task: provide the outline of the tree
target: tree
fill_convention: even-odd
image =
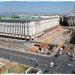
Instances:
[[[13,16],[11,17],[13,18],[19,18],[19,16],[15,15]]]
[[[0,18],[1,20],[1,15]]]

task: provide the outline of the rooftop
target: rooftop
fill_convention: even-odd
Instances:
[[[38,16],[27,16],[29,15],[25,16],[27,15],[23,16],[13,15],[15,16],[2,16],[1,15],[0,20],[24,20],[28,21],[31,20],[35,20],[42,19],[42,17]]]
[[[0,21],[12,21],[10,20],[15,21],[21,21],[19,20],[24,21],[29,21],[42,20],[53,18],[58,17],[58,15],[56,15],[50,16],[52,15],[46,16],[40,16],[36,15],[38,16],[26,15],[15,15],[11,16],[0,16]]]

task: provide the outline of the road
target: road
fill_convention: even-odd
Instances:
[[[55,56],[51,57],[48,57],[36,55],[24,53],[22,52],[18,52],[11,50],[0,48],[0,57],[8,59],[12,61],[19,62],[17,63],[25,64],[35,67],[36,65],[35,61],[30,61],[30,59],[35,58],[36,58],[38,62],[38,66],[37,67],[41,69],[43,73],[46,69],[50,69],[46,72],[45,73],[53,74],[54,72],[55,74],[58,73],[63,73],[63,74],[67,73],[67,74],[71,73],[72,75],[72,72],[75,72],[75,59],[74,61],[70,60],[70,57],[68,55],[64,54],[59,55],[58,57],[53,57]],[[55,62],[53,63],[58,66],[54,67],[50,68],[49,65],[50,62]],[[67,65],[70,64],[72,65]]]
[[[54,68],[54,67],[48,69],[50,70],[46,73],[52,74],[56,73],[54,74],[61,74],[59,73],[64,74],[73,74],[71,73],[75,74],[75,60],[70,60],[70,57],[65,54],[61,55],[60,56],[56,58],[54,63],[56,64],[54,65],[58,65]]]
[[[45,70],[50,61],[50,57],[48,57],[37,55],[26,53],[21,52],[7,49],[1,48],[0,49],[0,57],[2,57],[8,59],[12,61],[18,62],[24,64],[31,65],[32,66],[36,66],[35,60],[31,61],[33,60],[30,60],[35,58],[38,62],[37,65],[38,63],[38,68],[41,68],[44,72],[44,68]]]

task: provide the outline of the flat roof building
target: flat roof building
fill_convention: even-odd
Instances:
[[[27,18],[6,18],[0,19],[0,36],[10,37],[15,38],[13,37],[17,38],[32,39],[41,35],[44,34],[45,31],[52,28],[53,27],[57,26],[58,24],[59,26],[59,16],[55,15],[57,16],[51,16],[43,18],[45,17],[35,17],[37,18],[33,17],[28,19],[29,18],[25,19]]]

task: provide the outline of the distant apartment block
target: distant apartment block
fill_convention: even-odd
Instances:
[[[19,19],[15,18],[16,19],[8,18],[0,19],[0,36],[3,37],[19,38],[26,39],[32,39],[39,36],[44,34],[46,31],[47,30],[52,28],[58,25],[59,25],[59,16],[57,15],[53,16],[49,16],[45,17],[47,16],[44,17],[44,16],[40,18],[35,19],[33,16],[33,19],[30,19],[18,18]]]

